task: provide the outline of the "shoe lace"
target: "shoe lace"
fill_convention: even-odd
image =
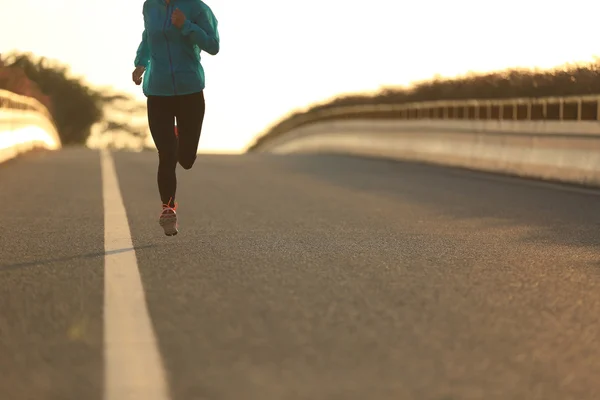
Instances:
[[[162,207],[161,215],[162,215],[166,212],[167,212],[171,211],[176,212],[178,207],[178,203],[174,203],[174,205],[172,206],[170,205],[172,201],[172,196],[167,204],[163,204]]]

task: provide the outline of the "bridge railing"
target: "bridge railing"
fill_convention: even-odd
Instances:
[[[528,98],[484,99],[449,100],[414,102],[395,104],[382,103],[378,104],[344,105],[333,105],[294,116],[283,121],[270,129],[268,133],[257,139],[254,148],[274,137],[308,124],[330,120],[361,119],[429,120],[450,121],[491,121],[574,122],[595,122],[600,121],[600,93],[594,95]]]
[[[36,99],[0,89],[0,163],[23,153],[38,148],[53,150],[60,149],[62,145],[56,126],[48,109]]]
[[[422,162],[589,185],[600,187],[600,95],[558,97],[452,100],[390,104],[339,105],[326,107],[288,118],[271,129],[251,146],[248,151],[281,154],[309,152],[344,153]]]
[[[600,121],[600,95],[582,96],[529,98],[454,100],[419,102],[400,104],[381,104],[335,107],[328,110],[324,108],[325,114],[340,115],[347,113],[392,112],[400,119],[443,119],[486,120],[524,120],[579,121]]]

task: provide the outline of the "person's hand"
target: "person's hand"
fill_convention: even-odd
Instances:
[[[181,10],[177,8],[174,11],[171,18],[172,24],[176,26],[176,27],[180,29],[184,24],[186,20],[186,16],[185,15]]]
[[[134,82],[136,85],[140,85],[142,81],[142,76],[145,71],[145,67],[143,66],[140,66],[136,67],[132,74],[132,78]]]

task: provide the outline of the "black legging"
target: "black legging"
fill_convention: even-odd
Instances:
[[[174,96],[148,96],[147,107],[149,127],[159,155],[159,162],[157,178],[160,197],[163,204],[174,206],[177,186],[176,171],[177,161],[185,169],[191,169],[197,157],[197,152],[205,111],[205,101],[203,92],[193,93],[193,94]],[[175,136],[175,117],[177,121],[178,138]]]

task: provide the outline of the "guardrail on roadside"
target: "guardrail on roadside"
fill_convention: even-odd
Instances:
[[[259,137],[250,150],[259,146],[272,138],[305,125],[329,120],[364,119],[432,120],[511,121],[548,121],[552,122],[565,121],[600,121],[600,94],[596,95],[528,98],[448,100],[402,103],[398,104],[373,104],[329,106],[304,114],[300,114],[283,121],[271,129],[268,134]]]
[[[267,135],[257,140],[248,151],[279,154],[302,153],[338,153],[421,162],[581,184],[600,186],[600,95],[491,100],[465,100],[396,104],[381,104],[329,107],[292,117],[279,124]]]
[[[38,148],[42,148],[50,150],[56,150],[61,148],[62,144],[52,117],[48,109],[36,99],[0,89],[0,163],[15,157],[20,154]]]

